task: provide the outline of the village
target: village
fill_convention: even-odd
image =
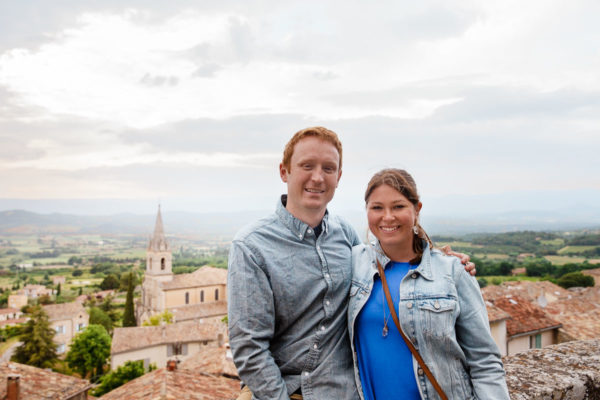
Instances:
[[[241,386],[228,345],[227,322],[227,270],[208,265],[202,266],[189,273],[174,274],[172,250],[166,237],[161,212],[159,207],[153,232],[148,244],[143,279],[138,286],[139,296],[133,301],[134,274],[130,275],[121,327],[109,323],[96,331],[96,341],[104,337],[108,347],[94,363],[78,369],[77,352],[97,353],[99,349],[87,347],[83,337],[102,321],[95,313],[96,306],[110,313],[110,302],[117,298],[118,287],[80,295],[72,302],[44,305],[40,300],[59,296],[60,284],[65,285],[67,277],[52,275],[52,285],[28,284],[7,296],[7,307],[0,309],[0,327],[6,333],[18,327],[26,333],[28,324],[34,329],[44,318],[51,332],[57,358],[71,366],[61,371],[14,361],[22,342],[15,342],[4,350],[0,364],[0,399],[24,398],[31,399],[57,398],[78,400],[98,398],[103,399],[177,398],[234,399]],[[486,305],[492,335],[503,357],[566,342],[600,338],[600,268],[590,268],[581,272],[595,281],[593,286],[565,289],[549,281],[509,280],[497,285],[486,285],[481,289]],[[41,303],[41,312],[30,306]],[[15,393],[22,397],[10,397]]]

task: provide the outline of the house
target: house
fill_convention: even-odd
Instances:
[[[111,369],[115,369],[127,361],[143,360],[146,368],[153,362],[160,368],[165,367],[168,359],[176,359],[182,361],[201,350],[204,346],[213,347],[221,346],[227,339],[227,325],[221,322],[209,322],[188,321],[175,324],[121,328],[115,328],[113,335],[111,350]]]
[[[42,285],[34,284],[27,284],[16,293],[27,296],[29,298],[34,299],[44,295],[52,296],[56,291],[53,289],[49,289]]]
[[[19,309],[11,308],[2,308],[0,311],[0,327],[8,326],[26,322],[27,318],[22,317],[23,313]]]
[[[61,354],[67,351],[74,336],[88,326],[89,322],[89,316],[86,310],[80,302],[72,302],[70,303],[56,304],[42,306],[48,317],[51,328],[56,331],[54,339],[57,345],[57,353]]]
[[[494,299],[485,299],[491,302],[494,306],[506,312],[511,317],[506,320],[507,337],[506,344],[506,354],[511,355],[534,348],[539,348],[558,343],[558,331],[563,325],[552,318],[539,306],[519,296],[511,296],[509,297],[501,297]]]
[[[150,240],[147,252],[146,269],[142,289],[142,297],[136,308],[136,317],[139,325],[151,316],[169,310],[175,314],[177,322],[202,318],[221,319],[227,314],[226,307],[226,296],[227,270],[208,266],[202,267],[192,273],[175,275],[172,271],[172,254],[165,236],[161,214],[159,206],[154,232]]]
[[[177,362],[171,361],[168,368],[163,368],[153,371],[133,380],[101,397],[100,400],[167,400],[174,399],[209,400],[224,400],[235,399],[240,391],[240,380],[219,376],[215,376],[198,371],[177,368]]]
[[[58,400],[84,400],[88,399],[87,393],[91,386],[89,381],[39,368],[12,362],[0,363],[0,399],[15,400],[45,400],[49,399]]]
[[[51,277],[54,286],[59,284],[64,285],[66,281],[66,280],[65,276],[52,276],[52,279]]]
[[[21,309],[23,307],[28,304],[28,298],[26,295],[14,294],[10,294],[8,298],[8,307],[11,308]]]
[[[489,322],[491,334],[495,342],[499,349],[501,356],[507,356],[507,325],[506,321],[510,318],[510,314],[495,306],[490,302],[486,300],[486,306]]]

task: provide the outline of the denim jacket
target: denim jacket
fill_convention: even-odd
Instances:
[[[458,258],[444,255],[438,250],[431,250],[427,245],[419,266],[409,271],[400,284],[399,318],[402,329],[418,350],[449,399],[509,399],[504,370],[499,351],[491,335],[485,305],[478,285],[475,279],[467,273]],[[373,245],[358,245],[353,247],[352,257],[353,275],[348,312],[348,324],[354,361],[355,378],[359,393],[363,397],[354,345],[354,325],[357,317],[368,298],[377,272],[376,257],[384,268],[391,260],[384,255],[379,243]],[[440,399],[435,390],[413,356],[413,370],[422,399]],[[391,292],[399,288],[390,288]]]

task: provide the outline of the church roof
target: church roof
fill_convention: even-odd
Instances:
[[[161,215],[160,204],[158,210],[156,219],[154,232],[152,238],[151,236],[150,242],[148,248],[149,251],[169,251],[169,246],[167,242],[165,237],[162,219]]]
[[[216,268],[208,265],[201,267],[192,273],[186,274],[180,274],[174,275],[171,281],[161,283],[161,287],[165,290],[169,290],[189,288],[216,285],[225,285],[227,282],[227,270],[222,268]]]
[[[210,302],[172,307],[168,309],[173,312],[175,318],[177,322],[183,321],[214,317],[224,316],[227,315],[227,301],[216,301],[214,302]]]

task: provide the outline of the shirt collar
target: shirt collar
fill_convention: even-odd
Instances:
[[[283,194],[277,203],[276,212],[280,220],[299,240],[303,240],[309,228],[312,229],[309,225],[295,217],[285,208],[287,201],[287,195]],[[328,211],[326,210],[325,214],[321,222],[323,228],[322,235],[328,233]]]
[[[415,270],[417,272],[424,278],[428,280],[432,280],[433,278],[431,268],[431,251],[428,242],[424,240],[424,249],[420,264],[419,264]],[[382,249],[378,240],[376,240],[372,245],[377,259],[385,269],[388,263],[391,261],[389,257],[386,256]]]

